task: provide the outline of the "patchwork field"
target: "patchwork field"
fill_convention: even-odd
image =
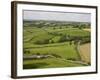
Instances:
[[[63,67],[70,67],[85,66],[90,65],[90,51],[89,53],[90,47],[87,46],[90,45],[90,31],[84,30],[85,28],[82,29],[78,27],[73,26],[74,23],[69,25],[61,23],[59,26],[57,22],[53,23],[45,22],[45,21],[40,25],[41,24],[34,25],[39,22],[37,21],[34,22],[24,22],[23,33],[23,50],[24,54],[23,61],[23,69],[29,69],[46,68]],[[80,51],[78,50],[78,46],[80,46]],[[45,25],[48,23],[49,23],[49,25]],[[86,51],[83,50],[86,49]],[[79,23],[75,24],[76,25]],[[89,64],[86,63],[88,62]],[[85,24],[87,24],[86,22]],[[85,63],[84,61],[85,59]]]

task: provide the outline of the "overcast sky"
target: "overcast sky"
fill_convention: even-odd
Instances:
[[[48,11],[50,12],[46,11],[32,11],[24,10],[23,12],[23,16],[24,20],[50,20],[63,21],[69,21],[82,22],[90,22],[91,20],[91,14],[87,13],[77,13],[65,12],[67,13],[63,12],[52,12]]]

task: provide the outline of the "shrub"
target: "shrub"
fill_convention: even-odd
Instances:
[[[29,54],[31,52],[28,50],[24,50],[22,51],[26,54]]]
[[[66,40],[66,35],[62,35],[59,40],[59,42],[65,42]]]
[[[49,42],[49,40],[39,40],[34,43],[36,44],[48,44]]]

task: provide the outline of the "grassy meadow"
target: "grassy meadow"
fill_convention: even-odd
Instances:
[[[90,58],[89,53],[91,52],[87,51],[89,52],[82,51],[82,46],[80,49],[80,46],[85,45],[85,47],[87,47],[86,44],[90,44],[91,43],[90,38],[91,37],[90,33],[90,23],[80,22],[68,22],[50,21],[45,21],[39,20],[41,21],[24,21],[23,32],[23,56],[23,69],[32,69],[45,68],[49,68],[66,67],[74,67],[85,66],[89,66],[91,64],[88,59],[84,61],[84,60],[81,54],[87,53],[85,54],[89,56],[84,58]],[[90,48],[91,47],[87,48],[90,49]]]

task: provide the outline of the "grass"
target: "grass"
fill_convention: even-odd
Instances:
[[[49,67],[53,68],[57,68],[58,66],[58,68],[63,67],[73,67],[71,66],[75,67],[79,66],[83,66],[84,65],[72,62],[65,61],[55,58],[46,58],[48,59],[36,60],[30,60],[24,61],[24,65],[23,68],[26,69],[31,69],[35,68],[33,69],[42,68],[51,68]]]
[[[43,54],[56,54],[62,57],[67,59],[68,58],[73,58],[78,60],[79,59],[75,49],[75,46],[73,44],[72,46],[68,45],[61,45],[63,46],[60,45],[58,46],[45,47],[39,48],[32,48],[28,49],[30,52],[30,54],[34,54],[38,53]]]
[[[60,29],[56,27],[56,29],[55,29],[52,27],[45,27],[41,28],[33,27],[28,26],[30,27],[24,27],[23,36],[24,41],[23,42],[23,46],[24,50],[28,50],[30,52],[28,53],[24,53],[24,55],[33,55],[38,53],[41,54],[55,54],[60,56],[62,58],[60,59],[56,58],[49,58],[43,59],[33,60],[35,59],[29,60],[23,60],[24,64],[23,62],[23,69],[30,69],[45,68],[49,68],[64,67],[71,67],[80,66],[84,66],[84,65],[80,63],[76,63],[68,61],[63,61],[62,59],[66,59],[67,60],[72,59],[78,61],[80,61],[80,57],[76,50],[76,45],[72,44],[71,46],[68,41],[63,42],[59,42],[59,40],[61,37],[62,36],[58,34],[60,34],[64,35],[77,36],[89,36],[90,34],[90,32],[89,31],[81,30],[77,28],[65,28],[65,27]],[[49,43],[47,44],[36,44],[34,43],[38,41],[42,42],[46,40],[49,40]],[[53,35],[53,34],[57,34],[58,35]],[[54,33],[52,34],[49,33]]]

